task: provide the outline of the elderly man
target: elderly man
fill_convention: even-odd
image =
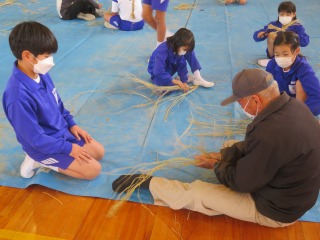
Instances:
[[[215,184],[198,181],[190,183],[185,183],[158,177],[151,177],[146,181],[142,183],[140,187],[149,189],[154,199],[154,203],[160,205],[166,205],[174,209],[184,208],[210,215],[224,214],[239,219],[271,227],[284,227],[293,223],[315,204],[319,193],[320,181],[320,125],[306,106],[298,100],[290,97],[285,93],[280,94],[277,84],[272,75],[261,69],[244,69],[235,76],[232,83],[233,95],[221,102],[222,106],[237,101],[245,112],[254,119],[252,123],[248,125],[244,141],[238,142],[217,152],[195,157],[198,162],[198,167],[214,169],[218,179],[223,184]],[[118,192],[122,191],[133,182],[141,179],[141,175],[123,175],[113,182],[113,189]]]

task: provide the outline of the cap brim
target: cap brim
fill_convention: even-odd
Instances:
[[[240,98],[238,97],[237,97],[233,95],[229,97],[224,100],[220,103],[222,107],[223,106],[224,106],[232,103],[238,100]]]

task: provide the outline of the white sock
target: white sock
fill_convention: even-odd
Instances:
[[[158,42],[157,40],[156,48],[162,43],[164,42]]]
[[[197,70],[193,73],[195,77],[195,78],[200,80],[200,79],[204,80],[202,78],[199,70]]]
[[[165,39],[167,39],[169,37],[173,36],[174,34],[168,30],[166,30]]]
[[[205,80],[202,78],[199,70],[196,70],[194,73],[194,77],[195,77],[193,81],[193,84],[196,85],[202,86],[205,87],[211,87],[215,84],[213,82],[209,82]]]
[[[34,169],[39,168],[39,164],[30,157],[27,155],[26,154],[25,158],[20,167],[20,172],[22,177],[27,178],[31,178],[35,173]]]

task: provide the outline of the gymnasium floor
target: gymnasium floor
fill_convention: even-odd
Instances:
[[[14,60],[8,45],[8,36],[12,28],[21,21],[30,20],[38,21],[49,27],[58,39],[59,48],[54,57],[56,65],[50,73],[65,104],[75,117],[76,122],[105,146],[107,153],[102,161],[103,169],[102,175],[92,181],[75,180],[57,173],[40,171],[31,179],[22,179],[19,174],[19,168],[24,155],[1,108],[0,119],[0,185],[21,188],[25,188],[33,184],[38,184],[70,194],[114,199],[118,197],[111,190],[111,183],[119,174],[128,173],[133,165],[143,171],[153,163],[179,157],[191,158],[202,150],[209,151],[217,151],[224,140],[232,138],[240,139],[244,136],[238,130],[243,128],[242,123],[246,119],[236,104],[226,107],[219,107],[219,102],[230,94],[232,77],[243,68],[256,68],[257,59],[265,57],[266,42],[255,43],[252,37],[254,31],[261,28],[268,22],[277,18],[277,7],[281,1],[269,1],[263,0],[251,1],[245,6],[234,5],[226,6],[214,0],[180,1],[174,0],[170,2],[167,18],[167,27],[173,32],[184,26],[193,31],[196,41],[196,54],[202,66],[201,73],[206,80],[215,82],[215,86],[209,89],[199,88],[183,98],[178,104],[172,106],[182,93],[174,93],[168,96],[156,107],[157,96],[132,80],[132,75],[148,82],[147,61],[155,45],[156,34],[147,24],[143,30],[135,32],[124,32],[106,29],[101,18],[89,23],[82,20],[64,21],[58,18],[54,1],[45,0],[37,1],[11,1],[7,6],[3,0],[0,3],[0,64],[0,88],[2,92],[11,73]],[[297,14],[302,21],[310,38],[309,46],[301,50],[307,58],[320,78],[320,59],[319,55],[320,35],[319,0],[296,0]],[[168,165],[167,168],[153,174],[190,182],[196,179],[217,182],[211,171],[198,168]],[[304,216],[302,220],[320,222],[320,202]],[[151,203],[149,195],[143,193],[132,196],[131,200]],[[192,4],[193,8],[186,10],[175,10],[182,4]],[[102,5],[107,9],[110,3],[103,0]],[[226,135],[235,132],[233,136]]]

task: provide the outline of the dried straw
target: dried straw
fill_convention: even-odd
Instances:
[[[174,10],[189,10],[194,8],[195,7],[194,4],[180,4],[176,6],[175,5]]]
[[[197,86],[192,86],[189,91],[182,94],[175,98],[172,102],[168,107],[166,110],[164,118],[165,122],[166,121],[170,113],[170,112],[174,106],[175,106],[181,102],[182,102],[185,97],[194,91],[199,87]]]
[[[176,90],[180,90],[180,87],[178,85],[168,86],[158,86],[153,84],[149,82],[144,81],[131,74],[129,74],[130,77],[133,81],[143,85],[144,86],[149,89],[152,90],[153,93],[157,94],[161,94],[165,92],[176,91]]]
[[[217,0],[218,3],[222,4],[226,4],[226,0]]]
[[[170,86],[158,86],[153,84],[149,82],[144,81],[138,78],[131,74],[129,74],[130,77],[133,81],[138,83],[149,89],[154,93],[158,95],[159,97],[154,101],[153,106],[151,109],[152,114],[156,112],[160,104],[167,102],[172,101],[168,107],[167,108],[165,113],[164,120],[166,121],[171,111],[174,107],[185,99],[185,97],[194,91],[199,87],[197,86],[191,86],[189,91],[177,96],[172,96],[164,99],[164,96],[168,94],[170,92],[178,90],[181,90],[179,86],[178,85]]]
[[[58,199],[50,194],[46,192],[41,192],[51,197],[57,201],[62,205],[64,204]]]
[[[152,176],[153,176],[156,171],[165,169],[180,168],[186,166],[195,165],[196,161],[194,159],[180,157],[174,158],[162,161],[158,161],[149,163],[143,163],[133,167],[129,167],[113,170],[115,171],[110,172],[111,174],[126,169],[132,169],[128,174],[133,174],[141,172],[144,174],[138,178],[129,186],[121,193],[118,195],[117,199],[118,201],[112,206],[108,212],[107,217],[111,217],[115,216],[119,209],[123,204],[124,202],[128,201],[135,190],[140,187],[143,182],[144,182]]]
[[[268,29],[277,30],[274,32],[285,31],[291,26],[300,24],[299,23],[299,21],[297,20],[293,20],[295,21],[292,21],[288,24],[284,26],[283,26],[280,28],[271,24],[268,25]]]
[[[7,0],[3,2],[0,2],[0,7],[7,6],[5,5],[10,5],[14,4],[14,1],[16,0]]]

